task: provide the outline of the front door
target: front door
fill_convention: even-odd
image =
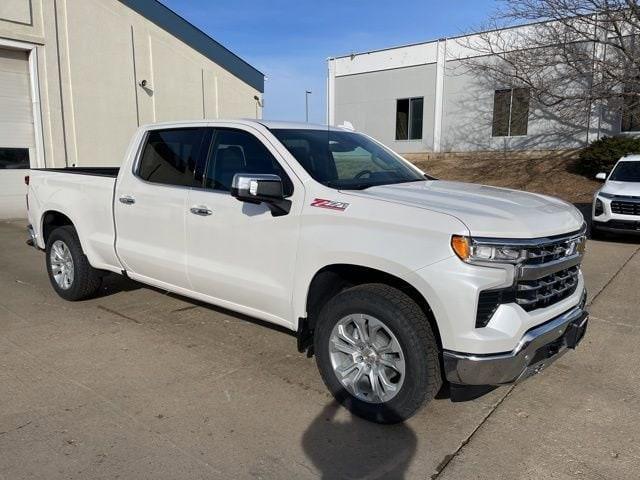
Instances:
[[[287,166],[279,159],[279,155],[258,132],[248,129],[215,129],[213,144],[204,171],[202,188],[193,188],[189,194],[189,213],[186,220],[188,251],[188,274],[193,290],[218,300],[221,305],[279,323],[287,323],[290,318],[292,286],[299,230],[299,221],[304,193],[302,186]],[[230,194],[231,182],[236,173],[276,174],[282,178],[292,206],[290,214],[274,217],[266,204],[242,203]]]
[[[122,175],[118,182],[114,205],[116,225],[116,250],[127,271],[132,277],[160,286],[173,286],[188,289],[189,285],[186,270],[186,260],[185,221],[189,189],[193,185],[195,168],[198,162],[202,162],[208,151],[211,137],[211,129],[200,128],[158,129],[149,131],[133,174]]]

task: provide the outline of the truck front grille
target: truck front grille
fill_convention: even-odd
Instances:
[[[521,263],[513,285],[506,288],[481,291],[479,295],[475,322],[476,328],[485,328],[501,304],[515,303],[528,312],[551,306],[569,297],[575,293],[579,284],[580,265],[585,241],[584,228],[579,232],[558,238],[538,239],[522,245],[526,250],[526,259]]]
[[[524,263],[527,265],[542,265],[565,257],[572,252],[569,251],[573,248],[573,241],[569,240],[529,248],[528,251],[527,258]]]
[[[611,209],[612,213],[616,214],[631,215],[640,215],[640,202],[620,201],[611,201]]]
[[[550,306],[572,295],[578,286],[579,267],[575,266],[551,274],[536,280],[519,281],[516,286],[515,302],[525,310],[529,311]]]

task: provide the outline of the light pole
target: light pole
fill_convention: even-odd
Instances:
[[[306,123],[310,122],[309,121],[309,105],[308,98],[309,100],[309,95],[313,93],[311,92],[313,91],[307,90],[305,92],[305,113]]]

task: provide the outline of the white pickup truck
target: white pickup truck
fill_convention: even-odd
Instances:
[[[499,385],[515,382],[536,373],[579,343],[587,327],[585,287],[580,267],[585,245],[585,222],[578,210],[568,203],[540,195],[479,185],[436,180],[368,136],[342,128],[262,121],[204,121],[158,124],[140,128],[132,140],[121,168],[80,168],[32,170],[28,181],[29,243],[46,252],[46,265],[54,290],[67,301],[91,297],[108,271],[125,275],[137,281],[284,326],[296,332],[300,351],[314,352],[322,378],[333,395],[352,412],[376,422],[389,423],[406,420],[437,393],[445,380],[454,385]]]

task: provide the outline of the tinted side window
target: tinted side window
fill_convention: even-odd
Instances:
[[[194,173],[198,160],[207,153],[208,146],[206,128],[184,128],[182,129],[160,130],[153,130],[149,132],[138,170],[138,175],[144,180],[151,182],[170,185],[189,186],[194,185]]]
[[[278,162],[261,141],[246,131],[230,129],[218,129],[215,134],[214,144],[205,173],[205,187],[217,190],[230,191],[233,178],[236,173],[272,174],[277,175],[283,180],[285,195],[290,195],[293,191],[293,186],[287,175]]]

